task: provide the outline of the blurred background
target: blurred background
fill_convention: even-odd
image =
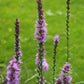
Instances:
[[[14,26],[15,19],[17,16],[20,22],[20,38],[21,48],[23,55],[22,59],[23,63],[21,66],[20,84],[35,84],[37,80],[37,79],[35,76],[32,80],[28,81],[29,77],[30,78],[37,73],[36,70],[35,60],[38,46],[37,47],[38,42],[35,39],[34,33],[35,31],[35,27],[37,16],[37,5],[36,0],[0,0],[0,82],[5,79],[6,73],[7,72],[6,67],[8,66],[10,58],[15,54],[13,50],[14,50],[14,45],[15,39],[14,35],[15,31],[14,29],[15,25]],[[42,0],[43,4],[44,13],[46,18],[46,23],[48,24],[47,29],[48,31],[46,40],[48,41],[45,43],[46,53],[46,57],[47,61],[49,64],[49,70],[46,72],[44,72],[45,78],[49,83],[45,83],[47,84],[51,84],[52,80],[52,71],[53,53],[54,43],[53,38],[57,33],[60,37],[60,40],[58,44],[57,53],[56,73],[56,78],[59,77],[61,69],[62,69],[66,61],[66,21],[66,0]],[[84,0],[71,0],[70,9],[70,35],[69,39],[70,51],[70,57],[69,61],[71,65],[72,77],[72,84],[84,84]]]

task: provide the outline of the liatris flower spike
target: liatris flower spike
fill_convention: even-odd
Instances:
[[[38,41],[39,45],[38,52],[36,56],[36,63],[38,66],[37,71],[39,75],[38,79],[41,83],[42,84],[43,84],[43,81],[42,76],[43,78],[42,70],[48,70],[48,65],[46,61],[43,63],[43,59],[45,59],[45,53],[44,42],[46,42],[45,37],[46,39],[47,29],[44,27],[47,25],[45,21],[45,18],[43,12],[42,6],[42,2],[41,1],[43,0],[36,0],[36,1],[38,5],[37,9],[38,7],[38,18],[36,22],[37,23],[36,26],[35,37]],[[46,65],[44,65],[45,62]]]
[[[22,54],[20,47],[21,48],[19,40],[20,41],[19,35],[20,33],[20,27],[19,23],[21,23],[17,20],[19,19],[17,17],[16,19],[15,26],[16,24],[15,29],[15,47],[14,52],[15,50],[16,55],[14,55],[14,56],[18,62],[19,63],[21,63],[20,56],[21,58]]]
[[[36,64],[40,64],[38,63],[42,60],[40,60],[40,55],[42,54],[42,57],[41,58],[44,59],[45,59],[44,55],[45,57],[45,49],[43,45],[43,44],[46,40],[45,41],[47,30],[45,27],[47,24],[45,22],[44,18],[45,18],[43,14],[42,5],[41,0],[36,0],[38,4],[38,18],[36,26],[35,37],[38,41],[39,43],[38,54],[37,52],[36,59]]]
[[[7,68],[7,78],[6,76],[7,80],[7,84],[19,84],[19,73],[20,69],[16,59],[12,58],[11,59]]]
[[[37,22],[36,26],[37,30],[36,28],[35,35],[36,35],[35,38],[39,41],[37,42],[42,43],[46,42],[45,37],[46,39],[47,29],[44,27],[47,25],[44,19],[46,18],[44,17],[43,13],[41,0],[37,0],[38,6],[38,20],[35,22]]]
[[[70,71],[70,65],[67,61],[63,68],[61,72],[61,78],[64,84],[70,84],[72,77],[68,74],[72,73]],[[69,75],[66,75],[67,74]]]
[[[16,24],[15,30],[16,34],[15,32],[15,47],[14,52],[15,50],[16,55],[13,56],[13,59],[12,57],[7,68],[7,78],[6,76],[7,80],[7,84],[19,84],[19,73],[20,69],[19,66],[20,68],[19,64],[22,63],[20,59],[21,55],[22,57],[21,51],[20,47],[21,48],[19,41],[20,40],[19,37],[20,32],[19,29],[20,27],[18,19],[16,18],[15,26]]]
[[[42,65],[43,69],[41,70],[45,71],[48,71],[49,66],[44,56],[45,56],[45,49],[43,53],[43,58]],[[39,51],[36,56],[36,64],[40,65],[39,64],[40,60],[39,55]]]
[[[55,73],[56,61],[56,51],[57,45],[59,41],[59,35],[56,35],[54,38],[54,49],[53,62],[53,84],[55,83]]]

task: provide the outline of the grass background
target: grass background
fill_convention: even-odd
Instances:
[[[21,40],[20,41],[22,48],[23,57],[22,58],[23,63],[21,66],[22,69],[21,72],[20,80],[21,78],[20,84],[35,84],[37,79],[35,78],[25,83],[25,81],[38,72],[35,71],[36,67],[35,62],[35,54],[36,56],[38,45],[37,47],[38,42],[36,41],[34,37],[35,27],[35,22],[37,18],[37,7],[36,0],[0,0],[0,76],[1,74],[0,81],[1,81],[2,77],[4,80],[6,73],[6,68],[8,64],[10,58],[15,54],[13,50],[14,50],[14,41],[15,43],[14,37],[14,33],[15,33],[14,29],[15,25],[14,26],[15,18],[18,17],[21,23],[20,24],[21,28],[21,32],[20,36]],[[56,76],[57,77],[59,76],[61,69],[65,63],[66,61],[66,26],[65,22],[66,18],[66,0],[43,0],[43,6],[44,12],[48,26],[47,27],[48,31],[47,36],[47,42],[45,43],[46,53],[46,57],[47,61],[49,64],[49,71],[45,72],[44,71],[45,78],[47,81],[51,83],[52,81],[52,64],[53,50],[54,46],[53,37],[57,34],[59,34],[60,38],[60,39],[57,50]],[[72,82],[74,82],[77,84],[81,84],[81,81],[84,81],[84,40],[84,0],[71,0],[71,4],[70,5],[71,7],[70,12],[71,10],[70,19],[70,57],[69,61],[71,65],[72,77]],[[83,84],[84,84],[84,82],[82,83]],[[48,84],[47,82],[46,84]]]

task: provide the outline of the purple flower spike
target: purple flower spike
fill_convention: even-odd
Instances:
[[[72,77],[68,74],[72,73],[70,71],[70,65],[67,61],[66,63],[61,71],[61,77],[57,79],[57,80],[55,84],[70,84],[71,82]]]
[[[38,78],[38,83],[39,83],[39,81],[41,82],[41,84],[43,84],[43,80],[42,80],[43,74],[42,74],[42,70],[47,70],[48,69],[48,65],[47,62],[43,62],[43,59],[45,59],[45,48],[44,48],[44,42],[46,42],[46,34],[47,34],[47,29],[46,29],[46,26],[47,25],[45,21],[45,17],[44,17],[43,9],[42,9],[42,2],[41,2],[42,0],[36,0],[37,4],[38,4],[37,9],[38,9],[38,18],[36,22],[35,28],[36,27],[36,30],[35,30],[35,39],[37,39],[39,44],[38,52],[36,56],[36,63],[38,65],[37,71],[39,76]],[[40,81],[41,80],[41,81]]]
[[[20,27],[19,23],[21,23],[17,20],[19,19],[17,17],[16,19],[15,26],[16,24],[15,29],[15,49],[14,50],[16,54],[14,57],[15,57],[17,61],[19,61],[21,56],[22,56],[22,53],[20,48],[21,48],[19,40],[20,41],[19,35],[20,33]]]
[[[47,25],[45,21],[45,16],[44,18],[43,12],[41,0],[36,0],[38,4],[38,18],[36,22],[37,24],[34,26],[37,28],[35,32],[36,37],[35,35],[35,38],[39,41],[37,42],[42,43],[46,42],[45,37],[46,39],[47,29],[44,27]]]
[[[53,62],[53,84],[55,83],[55,70],[56,64],[56,60],[57,48],[59,40],[59,35],[56,35],[54,38],[54,49]]]
[[[59,35],[56,35],[54,38],[55,43],[56,42],[59,42]]]
[[[67,61],[66,64],[65,63],[63,70],[62,68],[61,75],[62,75],[61,78],[64,84],[70,84],[72,77],[68,75],[64,75],[67,74],[71,73],[70,70],[70,65]]]
[[[55,84],[62,84],[62,79],[60,78],[58,78]]]
[[[14,52],[15,50],[15,56],[14,54],[13,59],[12,57],[7,68],[7,75],[6,80],[7,78],[7,84],[19,84],[19,74],[20,76],[19,71],[22,69],[18,68],[21,66],[19,66],[21,62],[22,63],[20,59],[20,58],[22,55],[20,47],[21,48],[19,41],[20,41],[19,35],[20,33],[20,29],[19,31],[20,27],[19,22],[17,18],[16,19],[15,26],[16,24],[15,29],[15,47]]]
[[[48,71],[49,66],[45,58],[45,49],[46,48],[42,47],[44,49],[42,57],[43,59],[42,63],[43,71]],[[40,62],[39,53],[40,55],[39,51],[36,55],[36,60],[35,60],[37,65],[39,65]]]
[[[9,66],[7,68],[7,78],[6,76],[7,80],[7,84],[19,84],[19,70],[20,72],[19,64],[18,64],[16,59],[12,58],[11,59],[9,63]]]

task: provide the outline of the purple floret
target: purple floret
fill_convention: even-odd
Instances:
[[[49,66],[45,58],[45,49],[43,45],[42,49],[43,47],[43,52],[42,59],[43,57],[42,62],[43,71],[47,71],[49,67]],[[39,65],[40,61],[39,54],[40,54],[38,50],[38,53],[36,55],[36,64]]]
[[[56,35],[54,38],[55,43],[56,42],[59,42],[59,35]]]
[[[43,67],[43,71],[48,71],[49,66],[48,63],[47,63],[45,58],[44,57],[42,65]]]

